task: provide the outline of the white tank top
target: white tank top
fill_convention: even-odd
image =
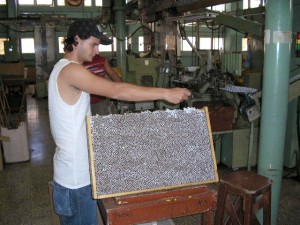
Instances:
[[[57,84],[57,79],[62,68],[71,63],[75,63],[77,62],[72,62],[66,59],[61,59],[55,66],[49,78],[48,97],[49,115],[51,132],[56,145],[56,149],[53,161],[54,165],[54,180],[62,186],[72,189],[80,188],[90,184],[90,176],[88,154],[88,149],[86,121],[86,116],[90,114],[90,93],[82,92],[78,101],[72,105],[67,104],[60,96]]]

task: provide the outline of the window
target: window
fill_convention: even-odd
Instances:
[[[225,4],[219,4],[221,5],[217,5],[210,7],[208,7],[206,8],[210,10],[222,12],[225,11]]]
[[[144,50],[144,37],[143,36],[139,36],[138,38],[139,46],[139,52],[143,52]]]
[[[19,5],[53,5],[55,0],[19,0]],[[62,6],[66,5],[65,4],[65,0],[57,0],[57,5]],[[0,0],[1,1],[3,0]]]
[[[249,39],[245,38],[242,38],[242,51],[247,51],[248,47],[248,43],[247,40]]]
[[[215,50],[220,49],[218,50],[223,49],[223,38],[213,38],[213,43],[211,43],[211,38],[206,38],[202,37],[204,38],[200,38],[200,50],[208,50],[212,49]],[[211,49],[211,45],[213,45],[212,47]]]
[[[21,44],[22,54],[25,53],[35,53],[34,42],[34,38],[21,38]]]
[[[6,0],[0,0],[0,5],[6,5]]]
[[[101,53],[102,52],[111,52],[112,50],[111,45],[99,45],[98,49],[99,48],[100,55]]]
[[[103,4],[103,0],[95,0],[95,6],[101,6],[102,8]],[[130,2],[130,0],[126,0],[126,3]]]
[[[19,0],[19,5],[34,5],[34,0]]]
[[[36,4],[39,5],[52,5],[53,4],[53,0],[36,0]]]
[[[102,45],[100,44],[98,48],[99,48],[99,52],[101,53],[102,52],[111,52],[112,50],[112,46],[110,45]]]
[[[192,48],[189,44],[187,40],[183,40],[182,43],[182,51],[192,51]],[[195,37],[187,37],[190,42],[191,42],[194,47],[195,45]]]
[[[84,6],[92,6],[92,0],[84,0]]]
[[[4,41],[8,40],[5,38],[0,38],[0,55],[4,55],[5,53],[4,45]]]
[[[97,6],[101,6],[102,8],[102,0],[95,0],[95,5]]]
[[[57,5],[60,6],[65,6],[65,0],[57,0]]]
[[[101,53],[102,52],[111,52],[112,50],[112,48],[113,46],[115,51],[116,47],[116,38],[113,38],[113,44],[111,45],[102,45],[100,44],[98,48],[99,48],[99,52]],[[105,32],[104,34],[106,35]],[[111,38],[110,36],[109,38]]]
[[[203,38],[200,38],[199,46],[200,50],[209,50],[211,49],[211,45],[213,45],[212,48],[214,50],[220,49],[218,50],[220,50],[224,48],[224,43],[223,45],[224,39],[222,38],[213,38],[213,43],[211,43],[211,38],[205,37],[201,37]],[[187,40],[183,40],[182,43],[182,51],[192,51],[192,47],[189,44]],[[195,45],[195,37],[188,37],[189,41],[191,42],[194,47]]]
[[[211,38],[200,38],[200,49],[203,50],[210,50],[211,48]]]
[[[117,44],[117,40],[114,36],[112,45],[101,45],[100,43],[99,48],[100,53],[104,51],[106,52],[110,52],[112,51],[116,52],[117,46],[118,42]],[[127,44],[128,40],[127,42],[127,37],[124,39],[126,39],[125,42],[125,50],[127,50],[128,49]],[[123,41],[120,42],[123,44]],[[111,38],[110,36],[109,38]]]
[[[64,37],[58,37],[58,41],[59,53],[64,53],[64,49],[63,51],[64,45],[63,43]]]
[[[216,50],[224,50],[224,39],[222,38],[213,38],[213,49]]]
[[[244,9],[253,8],[259,7],[261,3],[261,0],[250,0],[249,4],[248,5],[248,0],[243,0],[243,7]],[[264,6],[264,3],[263,4]]]

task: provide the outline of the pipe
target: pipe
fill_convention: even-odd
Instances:
[[[271,224],[276,225],[278,221],[278,214],[280,199],[280,195],[283,167],[284,149],[287,118],[289,85],[290,61],[291,57],[292,25],[292,0],[268,0],[265,7],[266,11],[265,28],[265,43],[264,64],[263,77],[262,100],[261,122],[258,165],[258,173],[267,177],[273,181],[272,186],[272,201]],[[262,220],[261,216],[262,212],[257,214],[260,221]]]
[[[13,18],[17,16],[18,14],[18,1],[16,0],[10,0],[12,1],[7,1],[8,17],[9,18]]]
[[[248,154],[247,169],[249,171],[251,171],[252,156],[253,154],[253,144],[254,128],[254,122],[252,122],[254,121],[250,122],[250,135],[249,139]]]
[[[125,30],[126,26],[125,21],[125,4],[126,6],[125,0],[118,0],[120,1],[115,1],[115,5],[113,9],[115,13],[116,28],[117,46],[116,57],[117,55],[117,63],[118,67],[120,67],[122,71],[122,77],[124,81],[127,81],[127,77],[126,73],[127,69],[126,58],[125,37],[126,39]]]

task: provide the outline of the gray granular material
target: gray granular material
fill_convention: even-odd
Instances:
[[[205,111],[192,108],[188,108],[183,110],[172,110],[149,112],[122,114],[117,114],[106,116],[91,116],[92,144],[94,159],[93,164],[95,171],[97,196],[165,187],[171,187],[191,183],[215,180],[216,176],[213,159],[212,143],[210,143],[210,135]]]

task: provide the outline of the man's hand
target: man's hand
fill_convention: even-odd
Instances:
[[[171,88],[173,89],[168,89],[168,91],[165,96],[165,100],[171,103],[176,104],[177,104],[183,101],[188,99],[191,95],[191,93],[188,89],[184,88]]]

